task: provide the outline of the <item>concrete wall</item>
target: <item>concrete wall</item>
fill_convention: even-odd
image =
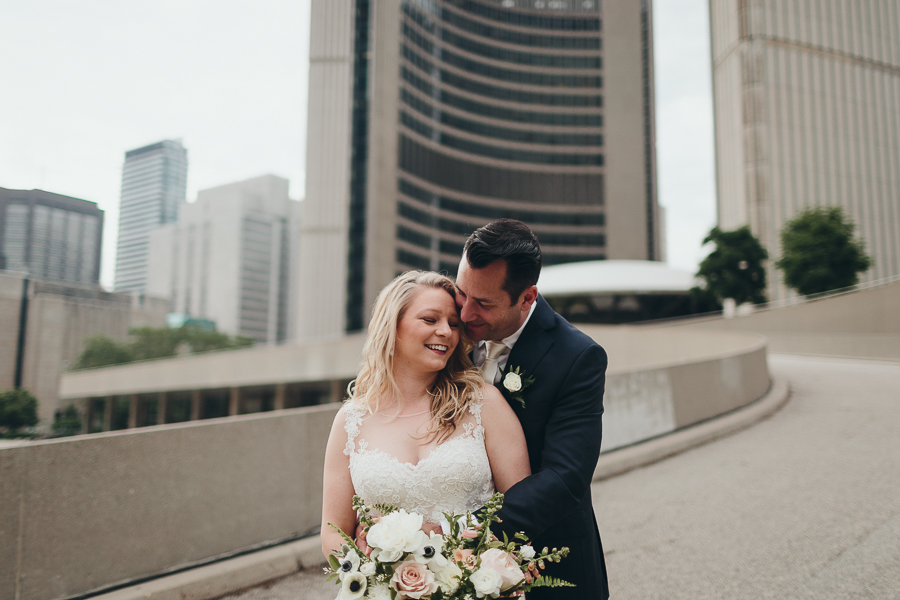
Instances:
[[[0,449],[0,565],[19,565],[0,569],[0,599],[41,600],[64,597],[163,572],[217,556],[307,532],[319,524],[324,447],[337,404],[83,436]],[[610,356],[604,425],[604,451],[655,437],[747,404],[765,393],[769,385],[764,342],[757,334],[596,326],[584,330],[606,348]],[[293,369],[294,377],[320,378],[329,373],[343,377],[347,368],[355,369],[362,338],[357,335],[304,356],[305,348],[267,348],[155,362],[157,369],[173,369],[152,379],[151,362],[65,375],[67,394],[119,393],[142,390],[153,381],[157,387],[191,385],[213,374],[205,370],[218,359],[234,385]]]
[[[770,384],[766,361],[766,344],[764,338],[755,334],[648,330],[635,327],[598,327],[584,327],[586,332],[605,347],[610,358],[604,405],[603,451],[605,452],[680,429],[741,407],[764,395]]]
[[[0,598],[35,600],[66,597],[275,540],[308,532],[319,524],[321,512],[321,480],[325,444],[337,404],[240,417],[49,441],[0,450]]]
[[[887,284],[783,307],[764,310],[730,319],[718,318],[698,318],[671,323],[666,327],[682,329],[755,332],[764,335],[769,340],[769,352],[778,352],[900,360],[900,280]]]

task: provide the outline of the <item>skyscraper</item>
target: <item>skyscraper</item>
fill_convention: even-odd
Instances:
[[[273,175],[265,176],[200,191],[196,202],[185,205],[178,222],[155,228],[150,235],[150,259],[147,291],[150,295],[170,299],[171,311],[214,321],[219,331],[234,335],[242,335],[263,343],[275,343],[288,337],[288,299],[290,292],[290,249],[296,242],[292,233],[299,204],[288,197],[289,181]]]
[[[149,233],[154,227],[177,220],[180,208],[185,201],[187,172],[187,151],[178,140],[166,140],[126,152],[123,169],[115,279],[115,291],[129,291],[141,293],[145,292],[149,255]]]
[[[377,4],[368,0],[313,0],[307,178],[301,246],[299,326],[301,337],[327,336],[362,329],[376,294],[396,273],[410,269],[433,269],[455,274],[465,238],[476,228],[497,217],[517,217],[530,225],[542,243],[546,264],[606,258],[658,259],[660,255],[656,190],[651,11],[649,1],[615,0],[397,0]]]
[[[773,262],[781,256],[780,232],[786,222],[807,206],[840,206],[856,224],[874,264],[862,280],[872,280],[900,274],[900,2],[893,0],[746,1],[742,0],[710,0],[711,20],[719,226],[729,230],[747,223],[769,252],[768,275],[770,299],[781,299],[789,294]]]
[[[0,269],[27,272],[40,278],[91,284],[97,284],[99,280],[103,221],[104,212],[98,208],[96,203],[40,190],[16,190],[0,188]]]

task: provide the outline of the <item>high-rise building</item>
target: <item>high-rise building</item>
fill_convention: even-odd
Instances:
[[[122,183],[115,278],[115,291],[145,292],[149,257],[149,235],[151,230],[157,226],[176,221],[186,196],[187,162],[187,151],[178,140],[166,140],[126,152],[122,176]]]
[[[0,188],[0,269],[25,272],[40,278],[90,284],[97,284],[99,280],[101,255],[101,244],[104,212],[98,208],[96,203],[40,190],[16,190]]]
[[[806,207],[839,206],[855,223],[874,265],[862,278],[869,281],[900,274],[900,3],[896,0],[754,0],[710,0],[711,20],[719,226],[729,230],[747,223],[769,252],[768,275],[770,299],[785,298],[789,293],[773,263],[781,256],[780,232],[785,223]]]
[[[531,226],[541,242],[546,264],[607,258],[656,259],[660,257],[656,189],[651,8],[649,0],[397,0],[376,3],[369,0],[313,0],[306,202],[304,208],[298,317],[301,337],[329,336],[363,328],[376,294],[396,273],[411,269],[433,269],[455,274],[465,238],[477,227],[497,217],[519,218]]]
[[[296,245],[296,220],[299,204],[288,197],[289,181],[271,174],[200,191],[196,202],[185,204],[178,222],[155,228],[150,235],[150,258],[147,294],[170,299],[170,312],[214,321],[219,331],[233,335],[242,335],[263,343],[274,343],[285,340],[289,334],[288,310],[290,293],[291,248]]]

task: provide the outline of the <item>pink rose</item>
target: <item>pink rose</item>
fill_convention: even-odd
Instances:
[[[479,533],[476,531],[466,529],[468,530],[463,530],[460,534],[462,538],[469,539],[474,539],[478,537]]]
[[[407,560],[395,566],[393,575],[390,581],[390,586],[397,591],[398,597],[419,599],[434,593],[438,588],[434,575],[425,565],[412,560]]]
[[[469,549],[455,549],[453,552],[453,558],[454,562],[460,562],[462,563],[471,570],[475,567],[477,560],[473,553],[473,551]]]
[[[481,554],[481,568],[489,568],[497,572],[502,579],[501,590],[504,591],[516,585],[524,580],[524,575],[522,571],[514,557],[498,548],[491,548]]]

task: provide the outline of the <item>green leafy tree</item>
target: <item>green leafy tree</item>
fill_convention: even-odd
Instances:
[[[121,345],[106,336],[92,336],[85,341],[85,349],[77,360],[73,368],[82,369],[126,363],[135,360],[132,350],[125,345]]]
[[[33,427],[38,423],[37,408],[37,400],[27,389],[19,388],[0,392],[0,427],[8,428],[13,433],[24,427]]]
[[[696,276],[704,280],[705,286],[692,288],[691,294],[695,302],[709,306],[719,303],[726,298],[733,298],[737,304],[749,302],[756,303],[765,302],[766,275],[763,263],[768,258],[768,254],[746,225],[733,231],[724,231],[715,226],[703,241],[703,244],[712,243],[716,246],[701,263]]]
[[[76,362],[74,368],[79,369],[126,363],[133,361],[170,357],[180,353],[197,353],[216,350],[240,348],[252,345],[254,340],[241,336],[231,337],[222,333],[206,330],[195,326],[187,325],[176,329],[162,328],[137,328],[130,331],[131,341],[124,345],[104,336],[90,337],[86,344],[85,350]]]
[[[57,413],[52,428],[55,437],[71,436],[81,433],[82,423],[81,418],[75,406],[70,404],[62,411]]]
[[[782,256],[776,263],[776,267],[783,271],[785,283],[803,295],[808,295],[855,285],[859,281],[858,274],[867,270],[872,264],[871,258],[865,253],[862,240],[853,238],[854,226],[839,207],[816,207],[805,209],[785,225],[781,232]]]

